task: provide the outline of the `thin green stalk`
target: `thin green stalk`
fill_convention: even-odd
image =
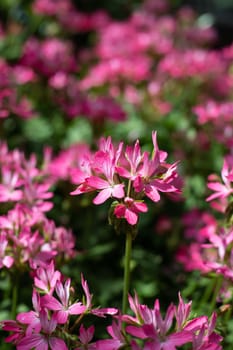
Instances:
[[[12,285],[12,302],[11,315],[12,319],[14,319],[16,318],[17,308],[18,296],[19,282],[19,278],[17,274],[15,275],[14,275],[11,281]]]
[[[206,302],[207,304],[212,294],[216,284],[216,282],[214,279],[210,281],[209,282],[206,287],[204,294],[203,292],[203,297],[201,298],[200,305],[206,305]]]
[[[131,185],[131,180],[129,180],[127,190],[127,197],[130,197]]]
[[[218,276],[216,280],[216,282],[215,286],[213,290],[213,295],[212,299],[210,303],[210,310],[213,311],[214,311],[216,303],[216,300],[220,290],[222,286],[223,278],[223,276]]]
[[[71,328],[70,327],[70,332],[72,335],[72,333],[77,326],[81,321],[84,316],[84,313],[80,315],[79,318],[77,318],[75,322]]]
[[[132,243],[132,236],[130,232],[127,232],[126,235],[125,249],[124,268],[124,279],[123,294],[122,311],[124,315],[127,311],[128,301],[128,296],[130,280],[130,263],[131,259]]]

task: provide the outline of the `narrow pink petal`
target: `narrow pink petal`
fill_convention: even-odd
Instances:
[[[128,209],[126,209],[125,213],[125,217],[127,221],[130,225],[135,225],[137,223],[138,219],[138,215],[134,212]]]
[[[99,177],[95,176],[92,176],[87,179],[86,178],[86,183],[90,186],[97,189],[104,189],[108,187],[109,187],[109,185],[108,181],[105,180]]]
[[[49,343],[51,350],[68,350],[68,348],[63,340],[55,337],[51,337],[49,340]]]
[[[114,211],[114,215],[115,214],[117,218],[121,218],[125,216],[125,214],[126,208],[124,204],[119,204],[115,207]]]
[[[29,324],[34,321],[36,316],[35,317],[35,313],[34,311],[30,311],[28,312],[23,312],[18,314],[17,317],[17,321],[18,321],[23,324]]]
[[[49,295],[46,295],[41,298],[41,305],[42,307],[46,307],[47,309],[57,311],[63,309],[63,307],[61,303],[54,297]]]
[[[175,192],[177,190],[176,187],[173,186],[172,183],[169,183],[162,180],[163,181],[159,180],[154,180],[151,182],[151,186],[156,187],[156,189],[162,192]]]
[[[2,262],[4,266],[7,266],[5,267],[9,268],[13,265],[14,261],[13,257],[9,256],[6,256],[4,257]]]
[[[97,205],[100,204],[101,204],[107,200],[107,199],[111,197],[112,193],[112,188],[108,187],[109,188],[106,188],[99,192],[97,196],[94,198],[93,203]]]
[[[145,203],[139,202],[134,202],[134,205],[139,212],[147,212],[148,210],[147,205]]]
[[[220,192],[216,192],[206,198],[207,203],[208,202],[213,200],[214,199],[221,198],[222,197],[223,198],[227,196],[228,195],[224,195]]]
[[[24,337],[17,345],[17,350],[30,350],[35,348],[41,350],[47,350],[48,348],[48,344],[45,339],[41,334],[31,334],[31,335]]]
[[[59,324],[65,324],[67,322],[69,313],[68,310],[61,310],[57,312],[56,315],[56,322]]]
[[[102,308],[98,309],[95,309],[91,310],[91,313],[97,316],[101,317],[105,317],[107,315],[114,315],[118,313],[118,309],[114,308]]]
[[[118,350],[122,344],[119,340],[109,339],[105,339],[107,340],[101,340],[96,342],[96,349],[99,350]]]
[[[174,348],[175,350],[176,349],[175,345],[176,346],[180,346],[192,341],[193,337],[193,333],[188,331],[183,331],[179,332],[169,335],[167,339],[167,345],[171,345],[170,346],[170,348],[167,347],[167,349],[173,349],[171,346],[174,346]]]
[[[85,312],[87,308],[86,308],[85,304],[84,306],[81,302],[77,302],[79,303],[76,303],[70,306],[68,310],[69,312],[69,314],[74,315],[79,315]]]
[[[116,198],[123,198],[124,196],[124,185],[122,184],[117,184],[116,186],[115,184],[112,190],[112,196]]]
[[[198,317],[188,322],[188,324],[184,327],[185,331],[192,331],[192,332],[197,330],[201,328],[204,324],[206,324],[208,320],[206,316],[202,316]]]
[[[147,337],[147,336],[141,327],[131,326],[127,326],[126,329],[127,333],[140,339],[146,339]]]
[[[120,176],[126,178],[131,178],[132,175],[131,174],[129,171],[122,167],[116,167],[115,169]]]
[[[207,185],[208,188],[215,191],[222,192],[228,192],[228,191],[227,187],[220,183],[216,182],[209,182]]]
[[[146,196],[149,197],[152,201],[157,202],[160,200],[160,196],[158,192],[155,187],[150,186],[146,186],[145,191]]]

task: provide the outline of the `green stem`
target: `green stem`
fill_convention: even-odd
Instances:
[[[210,310],[213,311],[214,311],[216,303],[216,300],[220,290],[222,286],[223,278],[222,276],[218,276],[216,280],[216,282],[215,286],[213,290],[213,295],[212,299],[210,303]]]
[[[203,297],[201,298],[200,305],[206,305],[206,302],[207,304],[212,294],[216,284],[216,282],[214,279],[210,281],[209,282],[206,287],[204,294],[203,292]]]
[[[18,296],[19,280],[18,275],[14,275],[12,279],[12,302],[11,315],[12,319],[14,319],[16,318],[17,308]]]
[[[73,325],[70,329],[70,333],[72,334],[72,333],[76,327],[81,321],[84,316],[84,313],[80,315],[78,319],[76,319],[75,323]]]
[[[131,180],[129,180],[127,190],[127,197],[130,197],[131,185]]]
[[[127,311],[128,301],[128,296],[130,280],[130,263],[131,259],[132,241],[132,236],[130,232],[127,232],[126,235],[125,249],[124,268],[124,278],[123,297],[122,308],[122,312],[124,315]]]

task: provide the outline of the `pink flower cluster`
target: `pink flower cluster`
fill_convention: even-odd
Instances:
[[[59,72],[64,72],[69,73],[77,71],[77,66],[71,42],[64,41],[60,39],[56,38],[48,38],[41,41],[35,38],[29,38],[25,43],[23,49],[21,57],[20,62],[23,66],[29,67],[35,71],[36,73],[46,77],[50,77]]]
[[[36,114],[33,110],[32,105],[29,99],[24,95],[21,96],[20,101],[19,98],[20,87],[26,84],[35,80],[35,75],[33,71],[30,67],[23,67],[22,65],[10,66],[4,59],[0,59],[0,118],[7,118],[11,113],[24,119],[33,117]]]
[[[221,178],[215,174],[213,174],[208,177],[208,180],[207,187],[211,190],[215,192],[207,198],[207,201],[212,201],[217,199],[219,201],[215,202],[217,201],[212,202],[212,207],[222,212],[226,210],[228,205],[228,201],[231,197],[233,192],[233,155],[228,155],[230,156],[226,156],[224,160],[223,165],[221,172]]]
[[[79,32],[86,32],[98,29],[103,27],[109,22],[109,18],[106,12],[102,10],[97,11],[93,13],[89,14],[79,11],[72,3],[72,1],[68,0],[56,0],[58,1],[50,0],[35,0],[32,7],[35,13],[42,15],[52,16],[56,18],[62,29],[68,31],[72,33]]]
[[[219,275],[224,278],[224,283],[222,283],[222,287],[231,284],[233,279],[233,254],[232,247],[233,241],[232,216],[232,202],[230,199],[233,193],[232,184],[233,179],[232,174],[232,156],[225,157],[223,167],[221,173],[221,179],[215,174],[209,176],[208,188],[215,192],[207,198],[207,201],[213,201],[212,207],[225,214],[226,215],[225,224],[220,226],[217,220],[211,214],[193,211],[183,219],[186,226],[186,235],[188,232],[188,238],[193,241],[188,245],[181,246],[178,251],[177,256],[178,261],[185,265],[186,271],[198,270],[205,274]]]
[[[49,84],[53,89],[53,95],[54,101],[60,108],[62,112],[70,118],[74,118],[78,116],[85,116],[91,121],[93,125],[96,123],[104,123],[105,120],[116,122],[120,122],[126,120],[126,114],[121,106],[111,97],[105,95],[93,97],[86,94],[81,91],[79,82],[78,82],[71,77],[64,73],[58,72],[49,80]]]
[[[213,52],[199,49],[193,50],[185,50],[184,52],[180,51],[174,51],[167,55],[160,61],[158,66],[159,72],[164,73],[168,75],[173,78],[184,79],[191,77],[195,77],[200,79],[207,80],[211,77],[212,78],[217,75],[221,74],[223,70],[223,66],[221,62],[220,57],[217,52]],[[182,65],[177,63],[182,61]]]
[[[62,227],[56,227],[54,222],[46,218],[45,212],[49,211],[53,205],[51,201],[53,193],[49,191],[53,182],[45,169],[37,167],[36,157],[32,154],[28,161],[22,152],[17,150],[9,151],[5,143],[0,144],[0,176],[1,180],[0,189],[0,202],[5,203],[7,210],[6,214],[1,213],[0,220],[0,267],[13,268],[23,271],[28,268],[27,264],[33,269],[45,264],[58,255],[65,258],[73,257],[75,253],[74,248],[75,244],[72,232]]]
[[[155,202],[160,200],[160,192],[165,192],[171,194],[175,194],[180,193],[180,182],[177,171],[177,163],[170,164],[166,163],[167,153],[159,150],[157,143],[157,137],[156,132],[152,132],[153,149],[151,157],[148,151],[142,152],[138,139],[133,146],[127,146],[123,151],[123,141],[116,146],[114,146],[110,137],[106,139],[102,138],[100,141],[99,148],[94,154],[84,154],[83,158],[79,163],[79,167],[75,169],[71,172],[71,176],[72,182],[79,186],[70,194],[74,195],[78,195],[91,192],[98,192],[97,196],[94,198],[93,203],[98,205],[103,203],[110,198],[115,199],[114,208],[114,215],[118,218],[125,218],[130,225],[135,225],[138,220],[138,213],[147,211],[147,207],[143,200],[145,196]]]
[[[59,271],[55,270],[53,262],[45,267],[37,269],[34,279],[34,286],[32,300],[34,310],[17,314],[16,321],[8,320],[1,322],[3,330],[12,332],[4,341],[15,344],[17,350],[48,349],[55,350],[59,349],[64,350],[72,349],[77,350],[85,349],[94,350],[116,350],[127,347],[133,350],[175,350],[185,344],[190,344],[193,350],[221,350],[222,337],[215,332],[216,314],[212,314],[210,321],[205,315],[190,319],[191,302],[185,304],[180,294],[178,307],[170,303],[164,318],[161,313],[159,300],[157,298],[152,309],[140,303],[137,294],[134,298],[129,296],[130,307],[134,315],[117,315],[118,310],[114,308],[94,308],[87,282],[82,276],[81,282],[85,297],[80,301],[75,298],[74,292],[70,279],[65,279]],[[93,341],[95,328],[93,324],[85,329],[85,317],[90,314],[100,317],[111,316],[115,318],[107,328],[107,332],[111,338]],[[79,326],[79,334],[76,333]]]
[[[123,315],[118,318],[119,323],[113,322],[112,326],[108,326],[108,332],[113,339],[97,341],[97,349],[110,350],[117,350],[124,346],[128,345],[133,350],[175,350],[185,344],[192,344],[192,350],[218,350],[222,349],[220,343],[222,339],[214,330],[216,322],[216,314],[212,315],[209,322],[207,316],[201,316],[196,318],[190,319],[191,303],[185,304],[181,296],[179,294],[179,303],[177,307],[173,304],[170,304],[164,318],[161,314],[160,305],[158,298],[155,301],[153,310],[146,305],[140,304],[137,295],[133,298],[129,295],[129,304],[135,316]],[[121,321],[126,322],[125,335],[121,331]],[[134,340],[128,340],[129,334]],[[142,346],[138,344],[139,338]]]
[[[233,106],[233,102],[230,101],[226,102],[219,102],[212,100],[208,100],[204,104],[195,106],[192,111],[197,115],[198,119],[198,123],[201,125],[205,125],[207,124],[211,125],[214,130],[214,135],[215,133],[216,138],[220,143],[225,144],[228,148],[233,146],[233,131],[232,122]],[[231,86],[233,86],[233,81],[231,81]]]
[[[3,330],[10,331],[11,335],[4,340],[15,345],[17,350],[45,349],[58,350],[56,349],[69,350],[68,343],[74,349],[85,349],[85,343],[87,343],[87,339],[85,339],[85,330],[82,325],[80,328],[80,336],[75,338],[71,336],[69,326],[72,330],[77,327],[84,316],[88,314],[92,314],[98,317],[103,317],[116,314],[118,310],[114,308],[93,308],[92,299],[87,282],[82,277],[81,282],[85,297],[80,301],[75,301],[74,289],[71,285],[71,280],[64,277],[55,267],[53,261],[43,268],[41,267],[36,270],[34,278],[34,286],[32,298],[32,302],[34,310],[17,314],[16,320],[7,320],[2,322]],[[72,316],[80,316],[72,325]]]

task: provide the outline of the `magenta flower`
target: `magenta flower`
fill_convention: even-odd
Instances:
[[[6,343],[10,343],[17,344],[21,339],[25,337],[25,333],[26,329],[25,325],[19,323],[19,322],[12,320],[5,320],[1,322],[2,329],[5,331],[11,332],[11,333],[5,340]]]
[[[6,252],[8,244],[7,236],[5,232],[3,230],[0,234],[0,268],[4,267],[9,268],[14,264],[14,259],[10,254],[9,256]]]
[[[111,197],[118,198],[123,198],[124,196],[124,185],[122,184],[115,184],[113,178],[113,176],[107,180],[102,179],[96,176],[92,176],[86,180],[88,186],[92,187],[93,189],[100,190],[99,194],[94,198],[93,203],[96,204],[101,204]]]
[[[124,203],[120,203],[115,206],[114,210],[114,214],[115,214],[117,218],[125,218],[130,225],[136,225],[138,220],[138,214],[141,212],[146,212],[148,209],[146,205],[146,204],[141,201],[137,201],[129,197],[125,197],[124,199]]]
[[[218,177],[214,175],[210,175],[209,177],[209,181],[207,185],[209,189],[213,190],[215,192],[206,199],[207,201],[211,201],[214,199],[224,199],[229,196],[233,193],[232,183],[233,181],[233,158],[231,157],[226,157],[224,160],[223,166],[221,172],[221,177],[224,184],[218,181]]]
[[[209,323],[208,324],[208,320],[202,325],[198,333],[193,335],[193,350],[221,350],[222,348],[220,344],[218,344],[222,341],[222,337],[214,331],[216,324],[217,317],[216,313],[213,313],[210,319]]]
[[[33,289],[32,302],[34,310],[35,311],[23,312],[18,314],[17,316],[17,320],[20,324],[27,325],[27,326],[25,333],[27,335],[31,335],[34,331],[36,333],[40,332],[41,328],[40,315],[41,308],[40,303],[40,295],[34,290]]]
[[[79,335],[79,339],[81,343],[79,346],[80,347],[75,348],[75,350],[96,350],[96,344],[94,343],[90,343],[93,338],[95,329],[94,326],[90,326],[89,328],[85,329],[83,325],[80,326]]]
[[[76,175],[73,171],[75,182],[77,178],[82,182],[75,191],[71,192],[72,195],[80,194],[86,192],[95,191],[95,190],[99,191],[98,195],[94,198],[93,203],[96,204],[101,204],[111,197],[118,198],[124,198],[124,184],[117,181],[115,175],[115,169],[116,165],[121,153],[122,148],[122,144],[121,142],[116,150],[115,150],[112,144],[111,138],[105,139],[107,140],[102,139],[100,143],[100,150],[95,153],[94,158],[91,164],[92,171],[93,175],[85,175],[78,171]]]
[[[71,280],[67,279],[63,286],[59,279],[56,283],[56,288],[55,288],[57,296],[59,299],[58,301],[54,296],[50,295],[46,295],[41,298],[41,306],[50,310],[56,311],[56,319],[57,323],[61,324],[65,324],[67,322],[69,315],[79,315],[85,312],[86,310],[86,306],[85,306],[80,302],[76,302],[78,303],[71,304],[70,297],[70,286]]]
[[[175,316],[177,323],[177,328],[178,330],[182,330],[183,326],[187,323],[188,318],[190,314],[192,302],[191,300],[189,303],[185,304],[182,298],[180,292],[179,294],[179,302],[178,306],[175,310]]]
[[[116,167],[117,173],[121,176],[125,178],[127,178],[133,181],[136,177],[138,173],[143,157],[141,153],[141,150],[140,145],[138,139],[135,143],[134,147],[128,146],[127,145],[126,150],[124,154],[125,156],[125,160],[126,160],[128,164],[122,164],[124,165],[122,166],[118,166]]]
[[[59,271],[55,271],[54,263],[53,259],[45,268],[41,267],[37,268],[35,273],[36,273],[34,277],[34,285],[41,291],[47,294],[52,294],[55,288],[57,281],[60,281],[61,277],[61,273]]]
[[[122,141],[115,148],[110,137],[106,139],[102,138],[99,143],[99,149],[93,156],[85,160],[84,172],[81,166],[76,170],[72,168],[72,178],[74,183],[78,184],[77,189],[70,193],[73,195],[78,195],[86,192],[99,191],[93,202],[95,204],[101,204],[110,198],[116,199],[114,213],[117,218],[125,218],[130,225],[137,225],[139,213],[147,211],[147,206],[143,203],[141,199],[146,196],[156,203],[160,200],[160,196],[159,192],[166,192],[170,194],[175,194],[180,193],[179,177],[177,173],[177,163],[171,164],[165,163],[167,153],[158,149],[157,135],[155,131],[152,132],[152,141],[154,147],[151,158],[148,152],[142,152],[138,139],[133,146],[127,146],[124,152]],[[127,187],[127,194],[124,193]]]
[[[63,339],[57,337],[53,334],[56,329],[58,323],[56,318],[56,314],[52,314],[51,319],[48,318],[48,314],[43,308],[40,313],[41,333],[34,333],[26,336],[18,342],[17,346],[17,350],[30,350],[35,348],[37,350],[49,350],[47,349],[56,350],[69,350],[65,343]]]
[[[22,185],[22,182],[19,177],[19,174],[5,167],[2,167],[1,171],[2,175],[2,184],[0,184],[0,202],[14,201],[18,201],[22,199],[23,197],[23,193],[21,189],[18,188]]]
[[[118,320],[127,324],[125,328],[127,341],[128,342],[133,345],[131,349],[155,350],[175,350],[186,344],[196,343],[197,344],[215,344],[217,349],[222,349],[220,345],[222,338],[215,333],[214,331],[216,316],[212,318],[209,326],[207,316],[201,316],[191,319],[190,320],[191,302],[185,303],[184,302],[180,294],[179,295],[179,303],[177,308],[172,304],[170,304],[164,318],[162,316],[160,310],[159,300],[155,300],[154,308],[150,309],[147,305],[140,304],[137,294],[133,299],[130,295],[129,298],[130,307],[136,316],[126,315],[118,316]],[[110,334],[114,340],[108,340],[102,344],[107,346],[105,348],[110,350],[111,341],[115,350],[114,344],[121,346],[120,343],[124,343],[125,339],[121,338],[123,334],[118,334],[115,328],[114,334],[112,329]],[[141,348],[137,344],[142,344],[145,346]],[[203,346],[203,350],[208,349]],[[97,349],[99,344],[97,341]],[[195,350],[199,350],[198,346]]]
[[[145,320],[145,323],[139,327],[133,326],[128,326],[126,329],[128,333],[136,337],[143,339],[151,339],[147,343],[148,349],[167,350],[176,350],[178,346],[191,342],[192,338],[192,334],[188,331],[184,330],[179,331],[168,334],[172,326],[175,309],[174,305],[172,304],[169,306],[164,319],[162,317],[160,311],[159,301],[156,299],[154,309],[151,314],[151,320]]]
[[[119,349],[126,344],[126,342],[125,338],[122,333],[122,327],[121,322],[115,323],[117,322],[113,322],[112,325],[107,327],[107,330],[112,339],[101,340],[96,342],[96,349],[99,350],[117,350]]]

